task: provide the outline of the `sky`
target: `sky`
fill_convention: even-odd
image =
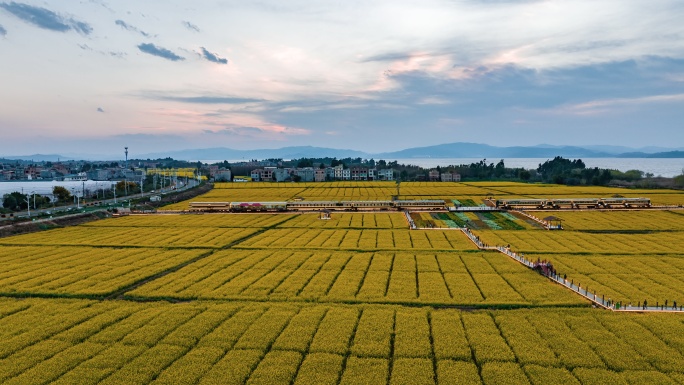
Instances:
[[[682,147],[684,139],[684,3],[680,0],[559,0],[551,1],[517,0],[325,1],[295,0],[217,1],[47,0],[0,1],[0,155],[53,154],[57,153],[118,154],[127,145],[132,154],[210,147],[250,149],[306,145],[377,152],[454,142],[475,142],[500,146],[550,144]]]

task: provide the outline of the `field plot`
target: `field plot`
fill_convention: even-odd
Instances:
[[[684,377],[684,338],[680,332],[683,323],[676,316],[655,314],[631,317],[593,310],[550,309],[465,312],[375,305],[359,306],[302,306],[255,303],[225,304],[198,302],[187,304],[100,302],[81,300],[0,300],[0,328],[4,343],[0,347],[0,381],[6,384],[40,383],[119,384],[176,383],[189,384],[352,384],[356,383],[427,384],[482,383],[486,384],[609,383],[675,383]]]
[[[676,193],[664,193],[657,190],[649,193],[639,194],[635,194],[627,193],[622,195],[628,198],[646,197],[650,198],[653,205],[658,205],[677,206],[682,207],[684,204],[684,193],[680,192]]]
[[[305,249],[310,248],[340,250],[346,249],[353,250],[458,250],[476,250],[475,246],[459,231],[420,231],[373,229],[315,229],[293,228],[289,229],[277,228],[265,232],[243,242],[235,247],[242,248],[269,248],[292,249]]]
[[[394,212],[396,213],[332,213],[331,219],[325,220],[320,220],[317,213],[302,214],[297,216],[278,227],[289,228],[293,227],[300,228],[355,228],[378,229],[394,229],[399,228],[408,229],[408,224],[406,218],[402,213]]]
[[[166,228],[171,227],[178,228],[183,227],[206,228],[254,228],[269,227],[290,219],[294,215],[276,214],[261,214],[257,215],[243,214],[192,214],[188,215],[168,214],[162,215],[134,215],[91,222],[81,225],[85,227],[151,227]]]
[[[618,232],[623,230],[632,231],[647,231],[652,230],[661,231],[684,230],[684,211],[658,211],[642,210],[638,211],[573,211],[553,213],[554,216],[563,219],[563,227],[567,230],[594,230],[610,232]]]
[[[319,186],[312,186],[298,193],[297,196],[308,200],[328,201],[333,200],[337,201],[348,200],[390,200],[392,196],[396,194],[396,189],[393,184],[389,183],[382,187],[375,186],[366,186],[360,183],[355,187],[334,187],[322,188]]]
[[[511,184],[503,186],[492,187],[490,188],[504,194],[544,198],[551,196],[567,195],[569,196],[574,195],[581,196],[592,195],[596,197],[609,197],[616,194],[621,195],[629,194],[644,195],[648,195],[656,193],[682,194],[675,190],[661,190],[631,189],[597,186],[570,186],[550,184],[533,184],[519,183],[517,184]],[[468,184],[476,185],[474,182]]]
[[[220,248],[261,230],[257,228],[232,229],[212,228],[182,228],[169,227],[160,229],[151,227],[150,228],[118,227],[77,226],[0,239],[0,245],[9,245],[78,246],[145,247],[171,247]]]
[[[499,212],[449,212],[445,213],[441,212],[436,213],[424,212],[415,212],[410,214],[417,227],[422,228],[461,228],[466,227],[473,230],[517,230],[542,229],[543,227],[536,222],[517,213]]]
[[[568,186],[548,184],[532,184],[508,182],[405,182],[401,184],[400,195],[401,199],[444,199],[448,203],[459,200],[464,206],[481,205],[487,196],[495,199],[573,197],[610,197],[616,194],[627,197],[648,197],[656,205],[684,205],[684,194],[674,190],[653,190],[614,188],[595,186]],[[196,201],[232,201],[236,202],[259,201],[283,201],[292,200],[297,197],[307,200],[332,200],[337,201],[360,200],[390,200],[396,193],[396,186],[394,182],[361,182],[348,181],[344,182],[288,183],[259,182],[255,183],[216,183],[214,189],[191,200]],[[161,210],[189,210],[189,201],[166,206]]]
[[[504,246],[510,244],[514,251],[526,253],[562,253],[649,254],[657,253],[672,254],[679,253],[684,247],[684,237],[681,232],[662,232],[629,234],[619,233],[588,233],[573,231],[547,231],[543,232],[533,231],[479,231],[475,232],[484,243],[493,246]]]
[[[34,246],[2,246],[0,250],[0,294],[72,294],[101,295],[108,294],[144,278],[202,255],[206,250],[194,250],[134,249],[74,247]]]
[[[136,289],[130,295],[140,297],[262,300],[379,303],[434,304],[450,305],[459,304],[507,304],[564,305],[586,304],[584,300],[509,259],[498,254],[456,253],[369,253],[321,251],[241,250],[227,250],[217,252],[206,258]]]

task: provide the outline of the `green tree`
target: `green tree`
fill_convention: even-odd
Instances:
[[[19,192],[11,192],[13,193],[3,195],[3,207],[12,210],[25,210],[28,206],[27,202],[28,200],[28,196]]]
[[[9,210],[16,210],[17,208],[17,201],[15,197],[9,194],[5,194],[3,197],[3,207]]]
[[[52,192],[56,199],[60,202],[69,202],[72,198],[70,193],[65,187],[61,186],[54,186]]]

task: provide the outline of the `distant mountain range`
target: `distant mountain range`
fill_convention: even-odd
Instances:
[[[426,158],[485,158],[490,159],[523,158],[551,158],[558,156],[569,158],[604,158],[608,157],[629,158],[684,158],[684,148],[671,148],[653,147],[633,148],[618,146],[599,145],[585,146],[559,146],[547,145],[499,147],[484,144],[458,142],[431,146],[410,148],[394,152],[372,153],[347,149],[338,149],[308,146],[295,146],[272,149],[238,150],[220,147],[216,148],[192,149],[144,154],[135,156],[136,159],[154,159],[170,157],[174,159],[194,161],[199,160],[205,161],[265,159],[272,158],[293,159],[307,157],[368,158],[392,160],[397,159]],[[36,154],[25,156],[0,156],[1,159],[12,160],[55,161],[62,159],[111,160],[118,157],[70,154],[66,156],[51,154]]]

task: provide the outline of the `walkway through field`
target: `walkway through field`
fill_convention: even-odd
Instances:
[[[509,247],[486,245],[467,228],[461,228],[461,230],[480,250],[486,250],[497,251],[513,259],[531,269],[536,270],[552,281],[563,286],[589,300],[598,307],[612,311],[631,312],[669,312],[684,313],[684,308],[681,304],[677,307],[672,303],[668,305],[658,303],[654,306],[647,306],[646,303],[635,306],[631,304],[626,305],[612,301],[611,299],[591,291],[586,287],[582,287],[580,282],[575,283],[573,279],[569,279],[558,274],[553,269],[549,269],[546,261],[542,261],[532,262],[525,258],[523,254],[514,253]]]

